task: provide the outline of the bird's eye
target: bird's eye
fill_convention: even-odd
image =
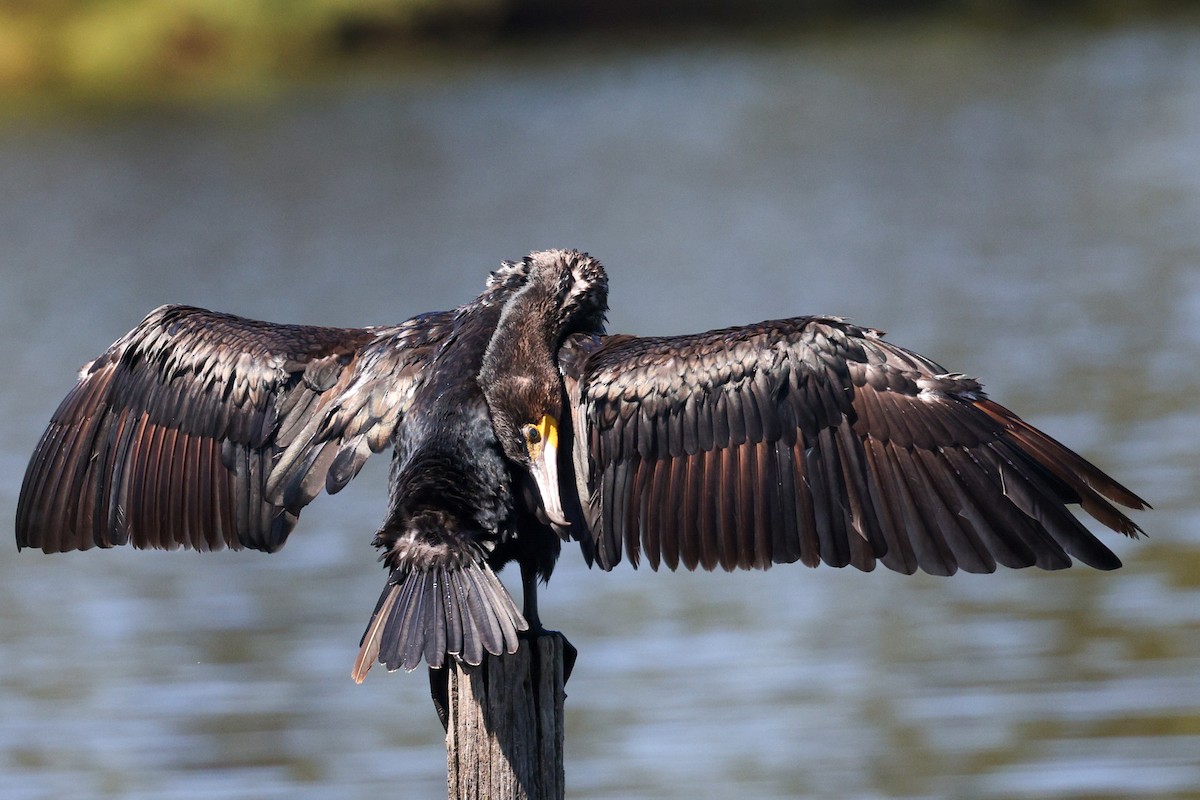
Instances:
[[[522,427],[522,432],[527,443],[532,444],[537,444],[541,439],[541,433],[535,425],[531,424],[528,424]]]

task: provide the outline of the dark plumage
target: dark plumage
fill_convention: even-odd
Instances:
[[[1075,503],[1111,529],[1135,537],[1140,529],[1113,504],[1145,509],[1145,502],[1076,454],[986,397],[979,383],[834,317],[802,317],[679,337],[604,336],[607,278],[598,261],[576,251],[545,251],[501,267],[478,298],[454,311],[426,314],[389,328],[342,329],[270,324],[183,306],[161,307],[81,371],[79,381],[55,413],[28,466],[17,512],[17,544],[53,552],[129,543],[142,548],[280,548],[306,505],[324,488],[334,494],[356,475],[369,454],[393,447],[390,510],[375,540],[390,575],[361,643],[353,675],[360,681],[376,659],[388,667],[443,666],[447,654],[476,665],[486,653],[514,652],[520,631],[538,627],[535,582],[549,579],[563,537],[579,540],[585,557],[607,571],[623,559],[671,568],[762,568],[785,561],[948,574],[1011,567],[1067,568],[1073,559],[1107,570],[1121,562],[1065,508]],[[514,559],[521,567],[526,607],[520,612],[494,574]]]

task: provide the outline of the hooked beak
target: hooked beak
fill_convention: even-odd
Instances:
[[[546,414],[536,426],[540,436],[538,442],[528,444],[528,450],[531,460],[531,471],[541,496],[543,510],[547,518],[556,525],[567,528],[570,524],[563,512],[560,498],[557,467],[557,455],[558,435],[557,420]]]

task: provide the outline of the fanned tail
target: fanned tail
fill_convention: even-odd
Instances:
[[[472,666],[481,663],[485,652],[495,655],[516,652],[518,645],[517,632],[527,630],[528,625],[505,588],[485,560],[460,564],[432,565],[427,568],[404,566],[394,570],[382,593],[362,639],[352,675],[359,684],[376,660],[390,671],[403,667],[407,672],[415,669],[423,659],[431,668],[443,667],[448,654]]]

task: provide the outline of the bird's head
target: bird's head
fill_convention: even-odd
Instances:
[[[559,423],[564,411],[558,382],[524,376],[508,376],[485,389],[495,433],[506,456],[529,472],[538,488],[544,513],[551,522],[564,526],[569,524],[563,513],[558,474]]]
[[[586,254],[571,250],[551,250],[533,253],[520,262],[505,265],[510,274],[523,273],[524,283],[507,299],[494,334],[485,353],[479,380],[490,410],[496,435],[507,457],[528,470],[536,482],[547,518],[559,525],[568,525],[562,510],[557,464],[560,425],[564,412],[562,379],[557,366],[557,351],[564,337],[574,332],[601,332],[607,304],[607,277],[600,263]]]

